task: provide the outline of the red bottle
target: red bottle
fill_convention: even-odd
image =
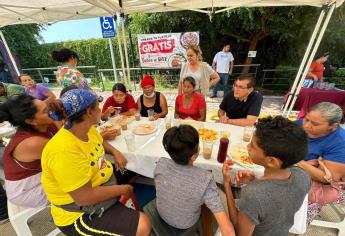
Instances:
[[[220,140],[219,148],[218,153],[218,154],[217,158],[218,162],[223,163],[226,159],[228,146],[229,144],[229,138],[228,140],[227,136],[223,136]]]

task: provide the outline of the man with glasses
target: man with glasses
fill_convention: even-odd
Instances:
[[[240,76],[234,83],[233,88],[233,92],[229,92],[223,99],[219,107],[218,114],[219,119],[221,123],[230,124],[240,126],[252,126],[256,121],[258,116],[259,116],[263,99],[262,95],[256,91],[254,91],[254,78],[250,75],[246,74]]]

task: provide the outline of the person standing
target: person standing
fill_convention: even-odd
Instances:
[[[196,83],[195,87],[195,91],[200,93],[204,98],[209,92],[210,88],[214,86],[220,79],[218,75],[212,68],[212,67],[202,60],[202,52],[199,46],[195,45],[190,45],[186,51],[187,57],[187,63],[183,64],[181,68],[180,74],[180,78],[178,88],[178,93],[179,95],[183,93],[183,79],[188,76],[193,77]]]
[[[51,54],[52,58],[54,61],[62,63],[62,65],[57,68],[57,82],[60,86],[65,87],[74,84],[79,88],[82,89],[89,89],[91,90],[90,86],[88,82],[84,76],[77,68],[77,63],[79,62],[79,58],[78,54],[70,49],[66,48],[60,48],[62,49],[57,49],[53,50]]]
[[[220,79],[214,87],[213,89],[213,93],[211,97],[212,98],[218,97],[217,96],[217,91],[218,93],[220,83],[222,83],[224,87],[224,92],[223,96],[225,96],[227,92],[227,88],[229,75],[231,75],[233,70],[234,61],[234,57],[230,51],[230,44],[226,43],[223,46],[223,47],[222,51],[218,52],[215,56],[212,64],[212,68],[219,74]]]

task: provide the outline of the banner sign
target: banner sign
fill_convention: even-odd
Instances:
[[[175,33],[153,34],[138,34],[138,42],[140,61],[141,67],[169,68],[178,68],[187,61],[186,50],[190,45],[199,45],[199,32],[187,32],[183,33]]]

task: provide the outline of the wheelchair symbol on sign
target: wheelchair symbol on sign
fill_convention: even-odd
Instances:
[[[103,23],[102,21],[102,25],[103,29],[107,30],[112,29],[112,27],[109,21],[107,20],[109,19],[104,18]]]

